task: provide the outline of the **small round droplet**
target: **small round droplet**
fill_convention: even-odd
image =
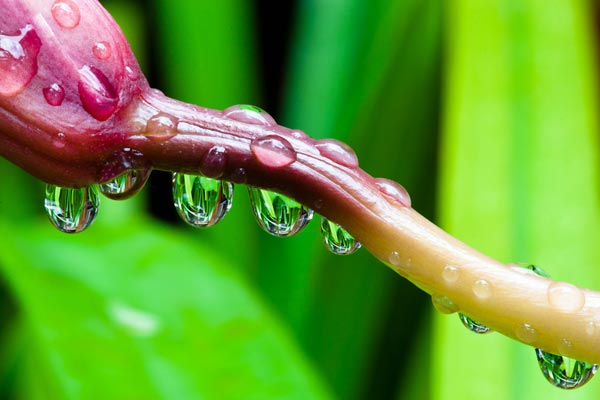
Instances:
[[[67,188],[63,188],[53,185],[47,184],[46,188],[44,205],[48,216],[50,220],[56,228],[65,233],[76,233],[81,232],[91,225],[97,215],[99,204],[98,190],[96,186],[75,189]]]
[[[65,96],[65,92],[62,86],[57,83],[54,83],[49,86],[42,89],[43,94],[46,101],[49,105],[54,106],[60,106],[64,100]]]
[[[529,324],[525,323],[518,326],[515,333],[518,339],[525,343],[531,343],[537,339],[537,331]]]
[[[207,227],[212,226],[222,220],[229,211],[232,205],[233,197],[233,186],[231,183],[202,176],[174,173],[172,182],[173,184],[173,197],[175,208],[182,219],[188,224],[195,227]]]
[[[92,49],[94,55],[97,59],[102,60],[106,60],[110,58],[112,54],[112,49],[110,43],[109,43],[105,41],[101,41],[96,43],[95,43]]]
[[[177,124],[178,122],[176,118],[166,113],[160,112],[153,116],[147,121],[146,128],[144,135],[149,139],[158,142],[167,140],[173,137],[177,134]]]
[[[139,78],[139,74],[136,68],[131,67],[133,66],[128,65],[125,67],[125,71],[128,78],[132,81],[137,81]]]
[[[395,251],[392,251],[390,254],[389,259],[389,263],[394,266],[398,266],[400,263],[400,256],[399,252]]]
[[[225,169],[227,165],[227,158],[228,158],[226,149],[222,146],[213,146],[204,154],[201,160],[200,165],[200,169],[202,174],[210,178],[220,178],[224,173]]]
[[[242,184],[246,183],[248,178],[247,176],[247,172],[245,168],[240,167],[233,170],[231,173],[230,179],[235,183]]]
[[[454,313],[458,311],[458,306],[448,297],[443,295],[435,294],[432,297],[432,302],[435,308],[441,313],[446,314],[450,314]]]
[[[558,355],[546,352],[540,349],[535,349],[536,354],[541,371],[547,380],[553,385],[559,388],[566,389],[573,389],[581,387],[591,379],[598,369],[598,365],[576,360]]]
[[[328,249],[333,253],[339,255],[348,255],[353,253],[359,249],[361,245],[353,236],[339,225],[322,217],[321,220],[321,234],[323,241]]]
[[[273,135],[269,135],[253,140],[250,145],[250,148],[254,156],[258,162],[267,167],[276,169],[288,166],[296,161],[297,155],[291,144],[285,139],[281,137]]]
[[[80,80],[78,84],[78,88],[80,99],[84,108],[91,116],[100,121],[105,121],[114,113],[117,107],[119,98],[117,92],[104,73],[95,67],[91,66],[85,66],[79,70],[80,76]]]
[[[551,306],[562,312],[570,313],[575,312],[583,308],[585,301],[585,297],[583,292],[575,286],[564,282],[553,282],[548,288],[548,300]]]
[[[256,219],[260,226],[267,232],[274,236],[281,237],[285,237],[295,235],[308,225],[314,214],[312,210],[302,205],[294,200],[275,192],[253,187],[248,187],[248,192],[252,209]]]
[[[321,155],[337,163],[350,168],[357,168],[359,164],[356,154],[352,148],[343,142],[333,139],[324,139],[318,141],[315,146],[319,151]]]
[[[446,265],[443,269],[442,273],[442,277],[444,281],[448,284],[452,284],[456,283],[459,277],[459,270],[456,266],[450,265]]]
[[[459,314],[459,318],[460,320],[466,328],[475,333],[480,334],[485,334],[491,332],[493,331],[488,327],[484,325],[474,321],[474,320],[464,314],[460,313]]]
[[[586,334],[590,336],[593,336],[596,332],[596,322],[594,321],[589,321],[586,325]]]
[[[150,175],[150,170],[146,169],[141,170],[131,170],[127,171],[108,182],[99,185],[100,192],[107,197],[116,200],[123,200],[131,197],[140,191],[147,181]]]
[[[53,137],[52,142],[53,146],[58,149],[63,149],[66,145],[66,136],[64,133],[60,132]]]
[[[255,125],[270,126],[276,125],[275,120],[270,115],[260,108],[252,105],[235,105],[224,110],[223,115],[228,118],[239,121]]]
[[[78,5],[74,1],[70,0],[58,0],[54,2],[51,10],[53,17],[59,26],[66,29],[71,29],[76,27],[79,25],[81,16],[80,11]]]
[[[379,178],[375,180],[375,184],[381,192],[388,196],[402,205],[407,207],[411,207],[411,200],[410,196],[404,187],[398,183],[394,181],[387,179],[383,178]]]
[[[489,282],[483,279],[482,279],[475,281],[475,282],[473,286],[473,292],[477,298],[481,300],[485,300],[489,299],[492,295],[492,287]]]
[[[6,35],[0,34],[0,95],[8,97],[15,96],[23,91],[37,73],[38,69],[37,59],[41,46],[41,41],[32,25],[27,25],[15,35]]]

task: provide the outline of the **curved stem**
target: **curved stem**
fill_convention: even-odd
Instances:
[[[315,146],[317,142],[295,131],[276,125],[268,126],[254,125],[229,119],[219,112],[195,107],[169,99],[156,92],[151,92],[132,113],[132,119],[141,123],[158,111],[167,113],[177,121],[177,135],[165,141],[151,139],[141,131],[128,138],[127,144],[140,151],[154,168],[191,173],[204,173],[208,170],[215,177],[274,190],[290,196],[343,226],[363,244],[374,256],[433,296],[434,301],[443,312],[463,312],[475,320],[507,336],[547,351],[594,363],[600,362],[600,293],[540,277],[516,265],[506,265],[477,252],[449,235],[410,208],[380,191],[374,178],[357,168],[342,165],[322,155]],[[251,149],[252,140],[273,134],[288,141],[296,153],[296,161],[278,169],[261,163]],[[218,171],[204,158],[215,147],[223,148],[226,161],[220,162]]]

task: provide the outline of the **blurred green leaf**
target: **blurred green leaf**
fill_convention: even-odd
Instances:
[[[141,220],[128,220],[127,224],[97,225],[79,236],[67,236],[53,231],[49,224],[16,226],[0,221],[0,230],[4,246],[14,251],[0,253],[0,263],[23,312],[24,324],[31,342],[27,346],[28,355],[36,358],[35,371],[24,384],[46,387],[50,398],[109,398],[326,398],[327,393],[289,336],[245,283],[206,247],[194,243],[185,236]]]
[[[600,289],[600,275],[597,268],[600,233],[598,155],[597,82],[589,4],[583,1],[549,3],[541,1],[496,0],[487,2],[457,1],[449,9],[446,127],[442,155],[440,210],[442,224],[451,233],[483,252],[506,262],[522,261],[539,264],[555,278],[595,289]],[[532,348],[494,334],[478,337],[463,328],[456,317],[437,316],[433,356],[434,399],[507,399],[592,398],[600,396],[600,385],[593,381],[585,387],[571,392],[562,392],[549,384],[541,374]]]

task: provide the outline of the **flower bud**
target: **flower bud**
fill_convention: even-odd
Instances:
[[[127,118],[122,117],[124,112],[142,92],[148,90],[148,85],[120,28],[103,7],[96,0],[33,0],[29,1],[11,0],[0,0],[1,7],[0,20],[0,154],[40,178],[50,182],[67,186],[83,186],[97,180],[98,163],[104,159],[103,155],[112,152],[127,135]]]

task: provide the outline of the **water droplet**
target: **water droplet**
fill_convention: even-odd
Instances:
[[[564,282],[553,282],[548,288],[548,301],[553,307],[560,311],[570,313],[580,310],[585,305],[585,297],[583,292],[575,286]]]
[[[411,207],[411,200],[410,196],[404,187],[398,183],[394,181],[387,179],[383,178],[379,178],[375,180],[375,184],[381,192],[403,205],[407,207]]]
[[[117,107],[118,101],[118,93],[104,73],[95,67],[91,66],[85,66],[79,70],[81,79],[78,84],[78,88],[80,99],[84,108],[91,116],[100,121],[105,121],[113,114]]]
[[[515,333],[518,339],[525,343],[530,343],[536,340],[537,338],[537,331],[529,324],[525,323],[518,326]]]
[[[51,9],[52,14],[55,20],[61,28],[71,29],[76,27],[79,25],[81,16],[80,11],[78,5],[74,1],[70,0],[59,0],[55,1]]]
[[[161,141],[165,141],[173,137],[177,134],[177,119],[167,113],[159,112],[150,118],[147,122],[144,136],[154,141],[160,142]]]
[[[128,78],[132,81],[137,81],[139,78],[139,74],[137,70],[137,68],[132,67],[129,65],[128,64],[125,68],[125,71]]]
[[[396,251],[394,251],[390,253],[389,260],[390,264],[394,266],[398,266],[400,263],[400,254]]]
[[[100,60],[106,60],[110,58],[112,54],[112,49],[110,43],[109,43],[105,41],[100,41],[102,42],[97,42],[93,47],[92,49],[94,56]]]
[[[456,283],[459,277],[459,271],[457,267],[452,265],[448,265],[443,268],[442,275],[442,277],[445,282],[449,284],[453,284]]]
[[[100,192],[107,197],[116,200],[122,200],[131,197],[141,190],[149,178],[150,170],[145,169],[141,170],[129,170],[106,183],[99,185]]]
[[[56,83],[54,83],[49,86],[42,89],[43,94],[46,101],[49,105],[54,106],[60,106],[65,98],[65,92],[62,86]]]
[[[254,214],[260,226],[266,231],[272,235],[280,237],[285,237],[294,235],[301,231],[311,220],[313,216],[313,211],[292,199],[275,192],[253,187],[248,187],[248,191],[251,205]]]
[[[595,334],[596,330],[596,322],[594,321],[589,321],[586,326],[586,332],[589,336],[593,336]]]
[[[270,115],[260,108],[252,105],[235,105],[224,110],[223,115],[228,118],[242,122],[256,125],[271,126],[276,125],[275,120]]]
[[[461,313],[459,313],[459,318],[463,325],[471,331],[478,334],[485,334],[493,331],[488,327],[475,321],[469,317]]]
[[[250,143],[250,148],[256,160],[268,168],[282,168],[291,164],[295,161],[297,156],[296,152],[288,141],[281,137],[273,135],[267,135],[267,136],[255,139]]]
[[[435,294],[432,297],[432,302],[435,308],[441,313],[446,314],[450,314],[454,313],[458,311],[458,306],[448,297],[443,295]]]
[[[52,142],[53,146],[59,149],[64,148],[66,144],[66,136],[64,133],[60,132],[59,133],[58,132],[54,138],[53,136]]]
[[[214,225],[224,218],[232,206],[233,194],[233,186],[231,183],[202,176],[174,173],[172,182],[173,184],[173,198],[175,207],[181,218],[190,225],[196,227],[208,227]]]
[[[532,264],[526,263],[522,263],[518,262],[520,263],[513,263],[516,265],[520,267],[528,270],[541,277],[548,278],[550,278],[550,275],[540,267]]]
[[[235,183],[243,184],[247,182],[247,172],[245,168],[240,167],[233,170],[231,173],[230,179]]]
[[[45,208],[51,222],[61,231],[67,233],[77,233],[82,231],[92,224],[97,214],[99,205],[99,199],[97,186],[92,186],[88,188],[79,188],[75,189],[67,188],[62,188],[54,185],[46,184],[45,201]]]
[[[213,178],[218,178],[222,176],[225,170],[227,163],[227,152],[224,146],[213,146],[204,154],[201,160],[200,167],[202,174],[208,177]]]
[[[587,383],[596,372],[599,365],[576,360],[546,352],[540,349],[535,349],[536,354],[540,368],[543,374],[550,383],[555,386],[564,389],[572,389],[580,387]]]
[[[298,130],[291,130],[289,133],[291,137],[301,140],[306,140],[308,137],[306,133],[302,131]]]
[[[41,41],[34,29],[31,25],[27,25],[15,35],[8,35],[0,34],[0,95],[9,97],[14,96],[22,92],[31,81],[38,71],[37,59],[41,46]]]
[[[344,229],[340,225],[321,217],[321,234],[323,241],[328,249],[333,253],[339,255],[348,255],[353,253],[361,247],[361,244],[357,241]]]
[[[358,159],[353,149],[345,143],[334,139],[324,139],[318,141],[315,146],[319,151],[322,156],[326,157],[335,162],[350,168],[357,168],[359,164]]]
[[[475,282],[473,286],[473,292],[477,298],[481,300],[485,300],[489,299],[492,295],[492,286],[486,280],[482,279],[480,279]]]

